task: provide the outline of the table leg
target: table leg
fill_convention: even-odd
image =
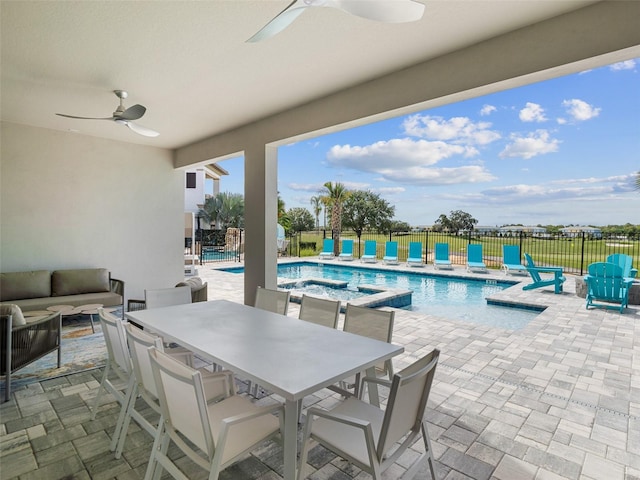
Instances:
[[[284,437],[283,441],[284,451],[284,480],[294,480],[296,476],[297,452],[297,437],[298,415],[298,401],[292,400],[286,400],[285,404],[284,423]]]

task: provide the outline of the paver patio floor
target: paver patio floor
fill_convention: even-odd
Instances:
[[[436,347],[442,350],[426,415],[440,479],[559,479],[640,480],[640,307],[632,306],[624,312],[585,309],[585,300],[576,296],[573,276],[568,277],[563,295],[554,295],[551,288],[524,291],[517,285],[499,294],[507,299],[549,306],[546,310],[520,331],[508,331],[401,310],[397,311],[393,342],[405,347],[405,353],[393,360],[396,371]],[[102,371],[96,370],[31,384],[15,392],[15,399],[0,406],[0,475],[2,479],[63,478],[126,479],[143,478],[152,441],[148,434],[132,424],[122,459],[116,460],[108,447],[119,410],[116,403],[106,396],[95,421],[91,421],[89,407],[96,391]],[[271,441],[222,474],[223,479],[272,480],[281,478],[282,456],[279,445]],[[367,475],[317,446],[310,457],[310,479],[366,479]],[[200,266],[198,275],[209,282],[209,297],[243,301],[243,276]],[[312,404],[329,407],[341,398],[324,390],[305,400],[305,408]],[[387,471],[385,478],[398,478],[417,453],[409,452]],[[178,461],[190,472],[190,478],[207,478],[202,470],[183,458]],[[297,305],[291,304],[289,315],[297,317]],[[426,469],[415,478],[428,478]],[[505,278],[496,272],[486,278]],[[455,275],[466,275],[458,268]],[[273,401],[268,396],[259,402]]]

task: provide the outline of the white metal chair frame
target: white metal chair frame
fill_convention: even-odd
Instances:
[[[181,471],[166,454],[171,440],[189,458],[209,473],[209,480],[217,480],[221,471],[252,450],[260,443],[275,436],[282,431],[284,411],[281,404],[260,407],[253,404],[246,398],[235,395],[212,404],[207,404],[201,373],[176,361],[166,354],[154,348],[149,348],[153,374],[158,391],[163,421],[156,448],[151,452],[150,467],[156,476],[161,473],[161,467],[168,471],[175,479],[189,480],[188,476]],[[279,413],[279,420],[272,416]]]
[[[298,480],[305,478],[304,471],[306,465],[310,437],[327,448],[373,476],[374,480],[380,480],[382,473],[389,467],[422,435],[425,451],[403,475],[403,479],[412,479],[426,459],[432,478],[436,480],[433,452],[424,416],[427,402],[440,352],[435,348],[433,351],[395,375],[392,380],[386,410],[382,410],[354,397],[349,398],[330,412],[314,407],[308,410],[299,464]],[[365,442],[368,458],[356,458],[358,450],[355,445],[360,440]],[[366,377],[364,381],[389,386],[389,381]]]
[[[155,439],[159,438],[158,429],[162,427],[163,420],[156,387],[152,372],[148,349],[154,347],[163,352],[162,338],[151,335],[128,323],[125,327],[135,380],[132,385],[131,399],[127,407],[123,424],[117,444],[115,457],[120,458],[125,442],[129,424],[132,418]],[[205,392],[209,403],[235,394],[235,387],[233,375],[230,371],[212,373],[205,370],[200,370],[205,384]],[[156,426],[136,410],[136,399],[139,395],[155,413],[161,415]],[[168,352],[171,357],[191,367],[193,363],[193,352],[179,348],[175,351]],[[152,473],[149,466],[145,478],[149,479]],[[154,443],[154,449],[158,446]]]
[[[339,300],[334,300],[319,298],[303,294],[298,318],[306,321],[331,328],[337,328],[339,317],[341,304]]]

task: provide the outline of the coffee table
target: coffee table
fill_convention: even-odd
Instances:
[[[94,322],[93,315],[98,313],[98,309],[103,307],[103,304],[87,304],[76,307],[71,305],[56,305],[47,307],[47,311],[60,312],[62,316],[67,316],[83,314],[85,315],[89,315],[92,331],[92,333],[95,333],[95,327]]]

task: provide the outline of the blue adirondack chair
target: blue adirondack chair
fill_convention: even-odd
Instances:
[[[448,243],[435,243],[435,248],[434,269],[443,268],[453,268],[451,262],[449,258],[449,247]]]
[[[636,278],[637,274],[637,269],[632,268],[633,258],[634,257],[624,254],[617,253],[609,255],[606,259],[606,262],[615,264],[619,266],[623,269],[623,276],[627,278]]]
[[[342,250],[339,255],[339,259],[342,260],[353,260],[353,247],[354,241],[351,239],[346,239],[342,241]]]
[[[548,267],[536,266],[530,255],[527,253],[524,254],[527,265],[527,270],[533,281],[531,284],[523,286],[523,290],[530,290],[553,285],[555,294],[560,294],[563,290],[563,284],[566,279],[562,274],[564,270],[560,267]],[[555,276],[552,278],[542,278],[539,273],[551,273]]]
[[[361,261],[367,263],[375,263],[377,260],[377,242],[374,240],[366,240],[364,246],[364,253],[361,258]]]
[[[520,255],[520,251],[519,246],[515,245],[503,245],[503,263],[501,267],[505,274],[512,273],[527,273],[527,270],[525,266],[521,264]]]
[[[469,244],[467,250],[467,271],[470,272],[477,270],[486,272],[486,265],[483,260],[483,253],[482,244]]]
[[[584,278],[587,287],[586,304],[586,308],[592,307],[597,308],[616,309],[622,312],[628,305],[628,299],[629,291],[633,282],[633,278],[623,277],[623,269],[618,265],[611,263],[599,262],[588,265],[588,273]],[[603,303],[594,303],[594,301],[601,302]]]
[[[385,244],[385,254],[383,258],[383,262],[387,264],[398,264],[398,243],[395,241],[387,241]]]
[[[319,255],[319,258],[333,258],[334,256],[334,240],[332,239],[324,239],[323,242],[323,248]]]
[[[407,261],[407,266],[422,266],[424,265],[422,257],[422,242],[409,242],[409,249]]]

